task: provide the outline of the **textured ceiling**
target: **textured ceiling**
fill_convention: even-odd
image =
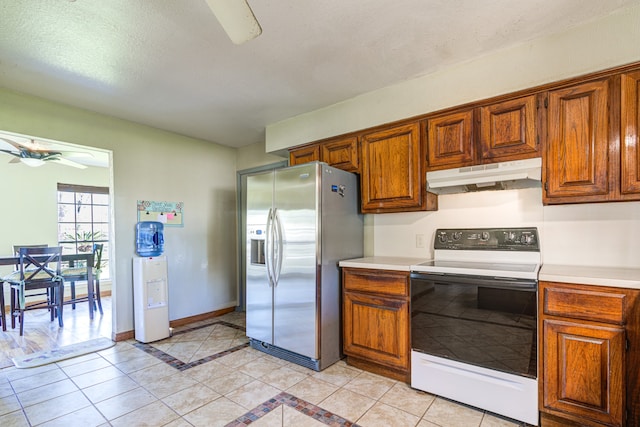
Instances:
[[[617,9],[639,4],[640,0],[251,0],[250,4],[264,32],[256,39],[240,46],[232,44],[203,0],[0,0],[0,86],[47,99],[225,145],[237,147],[263,140],[266,125],[460,62],[608,14]]]

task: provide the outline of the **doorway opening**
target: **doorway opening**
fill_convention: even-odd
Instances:
[[[114,248],[113,183],[112,151],[4,131],[0,131],[0,181],[12,184],[1,187],[0,193],[4,199],[12,202],[4,211],[0,227],[0,255],[11,256],[14,245],[46,244],[50,246],[70,246],[73,239],[74,252],[89,246],[89,241],[85,242],[85,234],[92,240],[102,240],[105,245]],[[57,325],[53,334],[49,315],[46,310],[31,311],[25,315],[25,335],[18,338],[19,328],[12,329],[9,315],[7,332],[0,331],[0,348],[7,349],[0,358],[0,367],[10,366],[12,357],[58,347],[102,336],[111,338],[116,320],[115,297],[112,281],[115,276],[114,265],[103,265],[100,281],[100,287],[103,294],[102,303],[104,315],[95,315],[93,321],[89,320],[88,303],[78,303],[75,310],[66,304],[63,311],[64,327],[58,330]],[[96,199],[92,203],[97,210],[103,212],[101,219],[92,222],[100,228],[99,233],[94,230],[87,234],[81,229],[81,236],[74,232],[63,238],[60,229],[59,184],[100,188],[111,196],[106,204]],[[22,161],[20,147],[25,147],[33,158],[42,157],[41,161]],[[13,266],[2,266],[0,270],[0,277],[13,271]],[[6,305],[10,300],[8,287],[4,286]],[[82,205],[80,215],[90,212]],[[77,224],[86,222],[81,218]]]

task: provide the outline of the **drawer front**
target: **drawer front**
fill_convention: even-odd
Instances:
[[[543,308],[544,314],[603,322],[605,323],[624,324],[626,320],[626,296],[624,293],[604,292],[598,290],[550,285],[547,285],[542,288],[544,293],[543,300]]]
[[[345,268],[343,271],[343,285],[345,291],[363,292],[382,295],[405,296],[409,295],[409,272],[382,270],[350,268]]]

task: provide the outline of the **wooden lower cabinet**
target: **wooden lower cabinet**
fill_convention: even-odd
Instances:
[[[545,338],[544,355],[544,407],[598,422],[606,425],[621,426],[623,420],[624,400],[623,361],[625,346],[625,330],[619,327],[608,327],[556,320],[544,320],[543,325],[543,334]]]
[[[638,344],[630,345],[630,338],[638,339],[638,291],[628,289],[541,282],[539,289],[541,315],[539,321],[541,351],[539,369],[541,426],[636,426],[640,425],[638,386]]]
[[[406,382],[410,382],[410,359],[409,276],[408,272],[351,268],[343,268],[343,340],[344,352],[347,357],[347,363],[372,372]]]

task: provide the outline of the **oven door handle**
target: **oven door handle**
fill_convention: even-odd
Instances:
[[[500,277],[472,276],[447,274],[441,273],[420,273],[412,272],[410,276],[411,280],[421,280],[430,281],[447,284],[466,284],[484,287],[502,289],[510,289],[528,291],[536,291],[538,282],[533,279],[519,279]]]

